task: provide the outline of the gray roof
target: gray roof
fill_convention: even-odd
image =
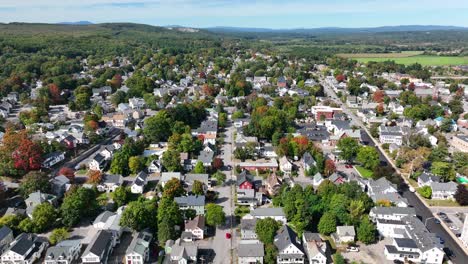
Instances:
[[[94,224],[103,223],[107,222],[108,219],[113,216],[117,214],[114,213],[109,211],[105,211],[98,215],[93,223]]]
[[[110,250],[112,242],[112,233],[106,230],[99,230],[98,232],[93,238],[86,248],[82,256],[86,256],[90,253],[92,253],[98,256],[106,255],[106,251]]]
[[[174,200],[179,206],[205,206],[205,196],[201,195],[191,195],[189,196],[175,197]]]
[[[420,180],[425,183],[430,181],[435,182],[440,182],[440,177],[424,172],[418,177],[418,180]]]
[[[143,186],[145,183],[148,176],[148,174],[144,171],[140,171],[142,172],[139,172],[134,181],[134,184],[138,186]]]
[[[371,212],[378,215],[392,215],[396,214],[403,215],[401,214],[412,215],[416,215],[415,209],[411,207],[375,207],[371,209]]]
[[[356,235],[355,231],[354,226],[337,226],[337,231],[336,233],[340,236],[354,236]]]
[[[9,227],[5,226],[4,226],[0,228],[0,242],[4,239],[10,234],[12,233],[12,231]]]
[[[15,239],[16,243],[15,243],[8,249],[18,254],[26,257],[26,254],[31,255],[32,253],[37,252],[39,248],[41,243],[47,243],[46,241],[38,237],[34,234],[28,233],[22,233]],[[29,250],[32,249],[32,251]]]
[[[215,152],[209,151],[200,151],[198,158],[198,161],[200,161],[205,164],[206,163],[211,163],[213,161],[214,153]]]
[[[263,257],[264,255],[264,246],[262,242],[258,241],[252,242],[254,243],[249,243],[241,241],[238,246],[238,256],[241,257]]]
[[[281,251],[288,247],[291,243],[292,244],[298,248],[299,250],[303,251],[302,245],[300,243],[296,234],[288,225],[284,225],[278,230],[277,234],[274,239],[274,243],[280,252]]]
[[[134,235],[132,241],[128,247],[126,251],[126,254],[137,253],[144,256],[145,254],[146,249],[149,248],[149,245],[152,239],[152,234],[148,232],[144,231],[142,231]]]
[[[103,178],[102,182],[108,184],[121,184],[123,180],[123,179],[121,175],[111,174],[105,174]]]
[[[78,244],[80,244],[80,240],[66,240],[61,242],[67,242],[65,243],[60,243],[55,246],[48,248],[45,255],[45,259],[47,260],[51,260],[66,259],[69,257],[70,249],[71,247],[75,247]]]
[[[458,184],[457,184],[454,182],[448,182],[444,183],[436,182],[432,182],[430,185],[433,192],[456,192]]]
[[[180,259],[181,258],[187,259],[189,258],[193,258],[197,257],[198,253],[198,249],[197,245],[193,244],[182,244],[179,239],[175,241],[174,245],[172,245],[171,254],[171,256],[176,256]]]
[[[412,248],[418,248],[414,240],[409,238],[394,238],[395,243],[399,246],[397,247]]]
[[[318,233],[314,233],[307,231],[306,230],[303,234],[304,239],[306,242],[317,241],[322,241],[322,240],[320,236]]]
[[[375,202],[379,201],[380,200],[387,200],[393,203],[398,203],[402,202],[406,204],[408,204],[408,200],[397,193],[376,193],[372,195],[371,194],[371,199]]]
[[[201,182],[207,185],[208,183],[209,175],[207,174],[186,174],[185,177],[184,181],[190,184],[194,184],[192,183],[196,180]]]
[[[441,246],[440,241],[434,233],[430,233],[422,222],[415,216],[406,216],[401,219],[406,223],[405,229],[407,229],[407,233],[409,233],[418,247],[422,252],[436,248],[442,249],[442,244]]]
[[[253,216],[261,217],[276,216],[286,216],[284,212],[283,208],[279,207],[275,208],[257,208],[249,213]]]
[[[248,172],[248,171],[244,170],[237,176],[237,184],[238,186],[247,181],[253,184],[254,177]]]
[[[173,178],[177,178],[175,179],[181,180],[181,173],[179,172],[164,172],[161,174],[161,178],[160,181],[162,182],[166,182],[172,179]]]
[[[303,160],[304,164],[306,164],[310,166],[314,166],[316,163],[316,162],[313,158],[311,154],[309,152],[305,152],[303,156]]]
[[[249,230],[254,231],[255,229],[256,224],[257,220],[256,218],[251,219],[247,219],[243,218],[241,220],[241,230]]]

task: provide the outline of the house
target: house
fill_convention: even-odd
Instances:
[[[267,191],[270,196],[274,196],[278,194],[281,188],[282,183],[278,176],[275,174],[277,173],[273,173],[269,175],[266,180],[266,186],[265,186]]]
[[[123,128],[121,129],[125,128],[125,127],[129,121],[129,119],[126,114],[122,113],[113,113],[115,114],[110,114],[106,115],[101,118],[108,126],[112,127]]]
[[[166,183],[172,179],[176,179],[180,181],[182,180],[182,177],[180,172],[164,172],[161,174],[160,183],[162,187],[164,187]]]
[[[333,174],[328,177],[328,180],[335,184],[336,185],[342,184],[346,182],[346,179],[344,178],[339,174],[335,172]]]
[[[404,135],[402,130],[401,127],[397,126],[392,127],[390,126],[385,126],[381,125],[383,126],[379,126],[379,137],[380,143],[385,144],[385,143],[390,144],[396,144],[400,146],[402,145],[403,141],[403,135]]]
[[[44,193],[37,191],[38,192],[31,193],[25,201],[26,205],[26,211],[29,217],[32,217],[32,214],[35,208],[39,205],[45,202],[47,202],[53,205],[56,205],[57,201],[57,197],[53,195]]]
[[[77,260],[79,256],[81,249],[81,240],[63,240],[56,245],[47,249],[44,260],[44,264],[70,264]]]
[[[354,226],[337,226],[337,230],[336,233],[333,233],[332,236],[333,237],[335,242],[338,243],[345,243],[354,242],[356,234],[355,231]]]
[[[396,102],[393,102],[393,101],[389,103],[388,107],[391,111],[391,112],[395,113],[399,115],[403,115],[404,109],[404,107],[400,104]]]
[[[60,175],[55,177],[50,180],[51,185],[53,194],[60,198],[62,197],[67,190],[70,185],[70,180],[66,177],[62,175]]]
[[[99,230],[95,235],[86,248],[81,257],[82,262],[83,264],[87,263],[92,264],[99,263],[106,264],[109,256],[111,254],[113,247],[113,240],[112,233],[106,230]]]
[[[200,151],[198,158],[198,161],[202,162],[203,166],[206,167],[210,167],[213,161],[214,153],[213,151],[206,151],[202,150],[204,151]]]
[[[277,263],[281,264],[304,263],[305,259],[304,249],[303,248],[300,240],[297,236],[295,232],[287,225],[283,225],[278,231],[274,239],[274,245],[278,248]]]
[[[163,167],[160,160],[156,159],[152,161],[151,162],[147,168],[148,173],[152,174],[153,173],[161,173],[163,168]]]
[[[448,182],[444,183],[438,182],[433,182],[428,185],[431,187],[432,191],[432,199],[445,200],[449,200],[449,199],[453,200],[457,189],[458,184],[454,182]]]
[[[153,236],[150,232],[144,231],[140,231],[142,232],[135,233],[131,242],[126,251],[125,255],[125,259],[124,263],[129,264],[141,264],[148,263],[150,254],[150,244]]]
[[[284,156],[280,158],[279,161],[280,170],[286,174],[287,175],[289,175],[292,171],[292,167],[293,167],[292,163],[288,160],[286,156]]]
[[[11,242],[13,242],[14,239],[13,232],[10,228],[6,226],[2,226],[0,229],[0,256],[7,250]]]
[[[441,181],[440,177],[432,174],[426,173],[428,172],[423,172],[418,178],[417,182],[419,187],[428,186],[432,183],[435,182],[439,182]]]
[[[266,158],[277,158],[278,156],[275,151],[274,147],[272,146],[264,146],[262,149],[262,155]]]
[[[237,187],[240,189],[254,189],[254,184],[253,177],[248,171],[244,170],[237,176]]]
[[[327,264],[327,254],[328,250],[327,247],[327,243],[323,241],[318,233],[313,233],[305,231],[302,236],[302,241],[304,248],[304,250],[307,256],[308,263],[313,264]]]
[[[249,205],[253,207],[260,205],[261,205],[263,196],[261,192],[256,192],[255,189],[241,189],[237,188],[236,190],[236,194],[237,200],[236,199],[237,204],[242,205]]]
[[[406,236],[404,230],[406,224],[402,221],[403,217],[416,215],[415,209],[410,207],[375,207],[370,210],[369,216],[370,218],[376,225],[377,230],[381,236],[393,238],[398,237],[402,238]]]
[[[255,229],[257,219],[256,218],[250,219],[246,218],[242,218],[240,222],[241,235],[241,239],[244,240],[254,240],[258,239]]]
[[[58,152],[53,152],[48,154],[43,157],[42,167],[47,168],[49,168],[62,161],[65,159],[65,154],[64,152],[60,152],[56,151]]]
[[[148,175],[145,171],[142,171],[138,173],[130,188],[132,193],[137,194],[142,194],[147,183]]]
[[[264,251],[264,244],[261,242],[257,240],[241,240],[239,243],[237,250],[238,260],[238,264],[248,264],[255,263],[259,264],[263,263]]]
[[[455,135],[457,136],[453,136],[453,138],[451,142],[451,145],[456,149],[461,152],[466,153],[468,152],[468,136],[466,135]]]
[[[333,119],[335,114],[340,113],[342,113],[342,109],[328,106],[313,106],[311,110],[312,113],[317,121],[322,121],[328,119]]]
[[[103,177],[102,181],[97,186],[98,191],[103,192],[114,192],[118,187],[122,186],[123,182],[123,177],[120,175],[109,174],[105,174]]]
[[[207,188],[211,186],[211,181],[208,174],[197,174],[189,173],[185,175],[184,180],[185,185],[187,186],[189,191],[192,191],[192,187],[195,181],[198,181],[202,183],[205,191],[206,191]]]
[[[242,169],[251,171],[260,170],[267,170],[276,171],[278,167],[278,163],[276,159],[273,159],[269,160],[260,160],[252,161],[240,162],[238,166]]]
[[[287,223],[287,219],[285,214],[283,210],[284,209],[280,207],[278,208],[257,208],[251,211],[250,214],[245,216],[248,220],[253,218],[258,219],[264,219],[269,217],[275,219],[273,220],[279,221],[285,224]]]
[[[403,223],[401,231],[403,233],[401,237],[393,238],[393,241],[391,245],[385,245],[384,254],[388,260],[393,261],[397,260],[402,261],[410,260],[416,263],[424,263],[439,264],[443,263],[444,255],[443,247],[438,236],[436,234],[429,232],[424,224],[414,215],[410,216],[405,216],[400,219]]]
[[[186,221],[185,226],[185,232],[188,232],[192,234],[192,238],[195,239],[200,239],[200,240],[204,238],[205,226],[205,217],[202,215],[197,215],[194,219]]]
[[[167,240],[165,249],[166,253],[166,256],[170,256],[170,263],[186,264],[189,263],[197,263],[198,255],[198,246],[193,243],[183,243],[180,238],[175,241],[171,240]]]
[[[319,172],[317,172],[313,177],[313,181],[312,185],[315,187],[317,187],[322,183],[324,179],[321,173]]]
[[[188,195],[190,196],[175,197],[174,200],[179,206],[180,210],[186,210],[191,209],[195,211],[197,216],[198,215],[204,215],[205,213],[205,208],[204,210],[205,204],[205,196],[203,195]]]
[[[22,233],[11,243],[9,248],[1,255],[1,260],[3,264],[12,263],[31,264],[41,257],[43,251],[47,248],[49,244],[46,239],[40,237],[34,234],[30,233]]]
[[[144,108],[145,104],[145,102],[143,98],[138,98],[134,97],[129,99],[129,104],[130,108],[135,109],[140,109]]]
[[[101,171],[106,167],[108,163],[112,158],[113,154],[115,150],[121,148],[120,144],[114,144],[112,145],[108,145],[104,147],[97,153],[94,156],[88,164],[88,166],[90,170],[96,170]]]
[[[302,158],[302,162],[304,170],[304,171],[308,171],[312,168],[315,168],[316,166],[316,162],[312,156],[309,152],[305,152]]]
[[[280,88],[287,88],[287,82],[285,77],[284,76],[280,76],[277,81],[277,86]]]

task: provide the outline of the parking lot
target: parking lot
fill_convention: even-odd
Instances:
[[[436,213],[438,218],[446,223],[452,233],[453,232],[456,236],[460,236],[463,228],[465,214],[461,212],[459,212],[452,210],[444,210]]]
[[[384,255],[384,246],[392,243],[392,239],[387,238],[382,240],[375,244],[369,245],[359,244],[359,252],[342,252],[342,255],[351,262],[354,261],[358,263],[370,263],[389,264],[394,263],[386,259]]]

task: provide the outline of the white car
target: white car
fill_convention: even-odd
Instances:
[[[459,228],[455,226],[453,226],[453,225],[449,227],[450,229],[455,231],[458,230],[459,230]]]
[[[410,186],[409,187],[409,191],[413,193],[415,192],[415,191],[414,187]]]
[[[346,248],[347,250],[347,252],[359,252],[359,249],[360,248],[351,246]]]

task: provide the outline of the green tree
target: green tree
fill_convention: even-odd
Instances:
[[[199,160],[196,164],[196,165],[194,169],[194,173],[199,174],[205,173],[205,169],[203,163],[200,161]]]
[[[162,159],[162,164],[168,171],[172,172],[177,171],[181,171],[182,168],[180,162],[180,152],[179,152],[176,150],[170,149],[165,152],[164,153]]]
[[[70,237],[68,236],[70,235],[67,229],[68,228],[57,228],[53,230],[49,238],[51,245],[55,245],[60,242]]]
[[[72,191],[66,195],[60,209],[63,224],[68,227],[71,227],[79,223],[82,218],[95,216],[99,207],[97,201],[96,202],[97,193],[95,189],[90,189],[82,187]]]
[[[318,230],[321,234],[328,235],[336,231],[336,225],[337,225],[336,221],[336,217],[333,213],[327,212],[320,217],[320,220],[318,226]]]
[[[332,263],[337,264],[346,264],[346,262],[343,256],[339,253],[335,253],[333,256],[333,260],[334,262]]]
[[[433,162],[431,166],[431,172],[442,177],[443,178],[448,181],[452,181],[455,180],[456,172],[455,172],[453,164],[446,162]]]
[[[370,221],[368,215],[364,215],[357,230],[357,239],[367,245],[368,244],[374,243],[376,240],[376,228],[374,224]]]
[[[348,210],[352,220],[356,222],[361,218],[366,209],[363,201],[359,200],[352,200],[349,205],[348,208]]]
[[[132,174],[136,174],[143,170],[145,168],[145,164],[143,158],[139,156],[133,156],[129,158],[128,162],[128,166]]]
[[[460,184],[457,186],[457,190],[454,196],[455,199],[459,205],[464,206],[468,205],[468,190],[467,190],[465,185]]]
[[[337,144],[337,148],[340,150],[340,154],[339,154],[341,158],[348,161],[352,161],[356,156],[360,148],[358,142],[354,139],[349,137],[345,137],[345,138],[340,139]]]
[[[110,172],[116,174],[118,174],[126,176],[130,174],[129,163],[129,156],[122,150],[114,154],[111,164],[110,168]]]
[[[131,192],[129,187],[119,186],[121,187],[116,188],[116,189],[111,195],[113,200],[116,204],[119,208],[120,207],[126,204],[130,200],[131,196]]]
[[[42,233],[42,232],[47,230],[53,226],[58,216],[58,214],[54,207],[49,203],[45,202],[37,206],[34,210],[32,214],[32,220],[34,228],[33,228],[35,233]]]
[[[274,242],[274,238],[276,234],[276,233],[280,227],[280,225],[277,221],[272,218],[268,217],[269,218],[261,219],[257,220],[255,227],[255,231],[257,235],[259,240],[265,244],[271,244]]]
[[[264,263],[267,264],[276,264],[277,262],[277,257],[278,251],[274,244],[268,244],[266,245],[265,246],[265,252]]]
[[[23,180],[20,185],[19,189],[22,196],[26,198],[30,194],[37,191],[45,192],[46,193],[50,191],[50,184],[48,176],[44,172],[34,171],[30,171],[24,176]]]
[[[219,171],[218,171],[212,175],[212,179],[213,177],[216,181],[216,182],[218,185],[224,183],[224,182],[226,179],[226,174],[223,173]]]
[[[360,147],[358,151],[356,160],[362,164],[364,168],[371,170],[372,170],[378,166],[380,161],[379,156],[379,154],[375,148],[370,146],[363,146],[365,147]]]
[[[211,226],[217,226],[221,225],[225,223],[225,214],[222,206],[211,203],[210,203],[206,205],[206,223]]]
[[[197,180],[195,180],[192,186],[192,193],[196,195],[203,195],[204,193],[204,188],[203,183]]]
[[[175,238],[176,231],[175,230],[174,225],[171,224],[168,219],[163,219],[158,225],[158,240],[162,246],[167,240]]]
[[[432,190],[430,186],[424,186],[422,187],[417,190],[419,194],[425,198],[430,199],[432,195]]]
[[[120,221],[120,225],[123,226],[128,227],[134,230],[139,231],[148,228],[155,231],[157,227],[157,217],[158,211],[155,200],[148,200],[144,198],[141,198],[136,201],[130,202],[125,209],[122,214]]]
[[[148,142],[155,143],[162,141],[166,141],[171,134],[171,125],[172,121],[167,112],[165,111],[160,111],[155,115],[145,120],[145,126],[143,130],[143,135],[144,133],[145,138]]]
[[[7,226],[13,230],[18,230],[20,222],[24,219],[24,217],[20,215],[10,214],[8,215],[4,215],[4,216],[0,218],[0,226]]]

